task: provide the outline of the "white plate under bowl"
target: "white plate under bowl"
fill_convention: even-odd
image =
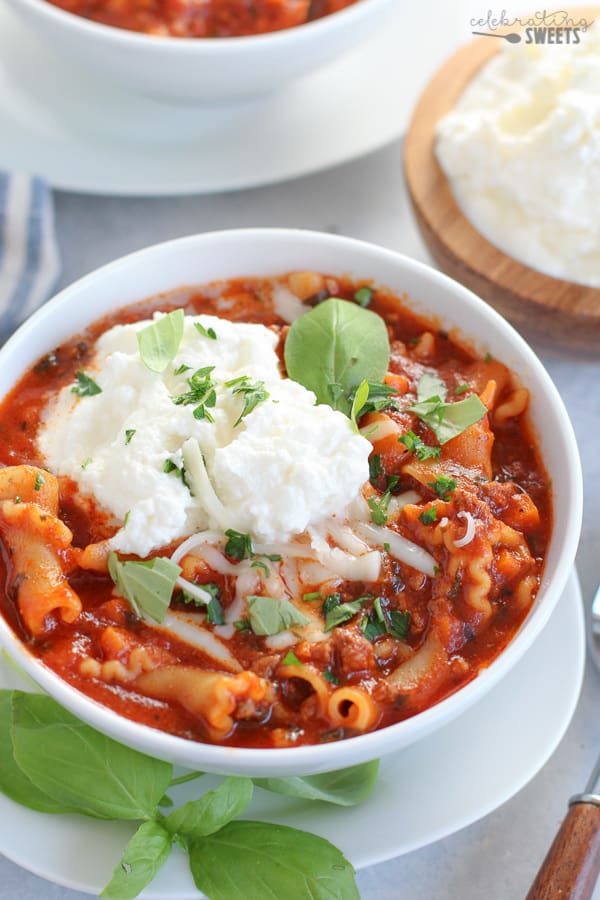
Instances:
[[[239,105],[209,106],[174,106],[126,92],[56,56],[18,21],[6,6],[0,5],[0,169],[25,171],[42,176],[56,188],[90,193],[147,196],[216,192],[267,184],[317,171],[368,153],[396,139],[405,131],[414,102],[429,76],[467,32],[460,4],[440,4],[438,0],[420,0],[419,4],[398,3],[398,11],[386,17],[387,25],[360,49],[273,94]]]
[[[351,809],[284,798],[258,789],[246,817],[279,823],[320,834],[337,845],[358,868],[382,862],[434,842],[466,826],[494,810],[521,789],[546,762],[562,738],[574,712],[581,688],[585,657],[585,633],[582,600],[578,580],[574,571],[546,627],[527,653],[489,694],[451,723],[407,749],[384,757],[374,792],[364,805]],[[97,895],[107,882],[135,826],[70,816],[50,816],[24,809],[0,794],[0,853],[37,875],[70,888]],[[175,849],[163,870],[141,896],[147,900],[198,900],[201,896],[194,887],[184,854]],[[191,798],[218,782],[207,775],[200,782],[188,784],[171,792],[177,801]],[[23,687],[13,669],[0,657],[0,687]],[[553,664],[560,656],[561,666]]]

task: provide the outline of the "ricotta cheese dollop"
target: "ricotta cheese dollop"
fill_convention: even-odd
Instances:
[[[593,286],[600,285],[600,27],[580,32],[580,43],[553,45],[506,45],[471,81],[453,110],[438,125],[436,153],[463,213],[488,240],[513,257],[549,275]]]
[[[277,352],[278,334],[262,325],[234,322],[209,315],[185,316],[183,336],[176,357],[161,374],[151,371],[141,359],[136,332],[152,323],[145,321],[112,327],[97,340],[95,355],[84,370],[102,390],[91,396],[79,396],[67,385],[49,405],[37,441],[50,471],[73,478],[83,495],[94,499],[120,526],[111,540],[112,549],[141,556],[202,529],[234,529],[266,543],[283,542],[332,516],[344,516],[348,505],[358,496],[369,475],[368,458],[372,444],[354,431],[347,417],[325,405],[316,405],[314,393],[281,375]],[[198,369],[211,366],[217,401],[209,413],[214,420],[194,417],[195,403],[176,405],[173,399],[189,390],[187,379]],[[240,419],[244,406],[244,395],[225,383],[248,375],[249,383],[263,382],[269,396]],[[217,335],[215,340],[195,329],[196,322]]]

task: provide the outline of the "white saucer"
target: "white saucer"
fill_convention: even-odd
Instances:
[[[585,657],[585,634],[582,601],[577,576],[572,572],[563,595],[543,633],[509,675],[480,702],[455,721],[408,749],[383,759],[377,785],[369,801],[355,810],[299,801],[257,790],[248,817],[265,819],[321,834],[341,848],[357,868],[391,859],[449,835],[489,813],[521,789],[547,761],[564,734],[576,706],[582,682]],[[133,829],[131,825],[67,816],[48,816],[19,807],[0,794],[0,853],[33,873],[67,887],[95,894],[106,884]],[[199,900],[183,854],[175,849],[166,866],[141,896],[147,900]],[[25,687],[6,662],[0,658],[0,687]],[[178,801],[196,796],[194,782],[171,792]],[[201,792],[219,781],[207,776],[198,783]],[[553,663],[560,656],[561,666]]]
[[[54,55],[21,25],[8,9],[0,6],[0,169],[17,169],[44,176],[55,188],[92,193],[149,196],[222,191],[271,183],[323,169],[375,150],[403,134],[414,102],[430,75],[464,34],[466,20],[453,4],[440,4],[438,0],[422,0],[417,4],[403,4],[385,28],[364,47],[275,94],[240,105],[216,107],[175,106],[130,94],[70,65]]]

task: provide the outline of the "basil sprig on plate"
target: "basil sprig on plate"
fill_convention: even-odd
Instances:
[[[297,319],[292,323],[286,338],[284,355],[288,376],[316,394],[317,403],[325,404],[350,416],[353,396],[362,382],[381,383],[387,371],[390,354],[389,338],[384,321],[379,315],[354,303],[337,298],[330,298]],[[368,399],[368,389],[361,405]]]
[[[375,784],[377,761],[335,772],[305,777],[258,779],[227,777],[215,788],[164,815],[158,807],[172,805],[166,791],[203,773],[173,778],[173,767],[122,745],[87,726],[47,696],[0,689],[0,790],[14,801],[39,812],[80,814],[101,819],[125,819],[139,822],[101,896],[110,900],[132,900],[148,885],[167,860],[175,843],[188,853],[195,885],[211,900],[246,900],[250,897],[279,897],[291,900],[360,900],[352,866],[339,850],[323,838],[291,827],[250,820],[235,821],[247,810],[255,786],[292,797],[329,802],[343,806],[355,805],[366,799]]]

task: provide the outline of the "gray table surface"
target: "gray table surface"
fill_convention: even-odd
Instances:
[[[196,232],[242,226],[286,226],[332,231],[371,241],[425,260],[429,259],[413,222],[401,174],[401,144],[394,144],[372,155],[329,171],[278,185],[236,193],[173,199],[124,199],[91,197],[62,193],[56,195],[56,222],[63,261],[62,286],[115,257],[149,244]],[[516,900],[523,898],[565,811],[568,797],[581,789],[600,749],[600,675],[588,663],[582,695],[569,730],[554,755],[533,780],[506,804],[470,827],[425,848],[360,872],[357,879],[363,900]],[[531,341],[556,383],[572,417],[583,462],[586,496],[583,532],[577,562],[584,598],[588,603],[600,579],[600,518],[597,511],[600,500],[600,353],[585,358]],[[49,884],[0,857],[0,897],[7,900],[81,900],[89,896]]]

